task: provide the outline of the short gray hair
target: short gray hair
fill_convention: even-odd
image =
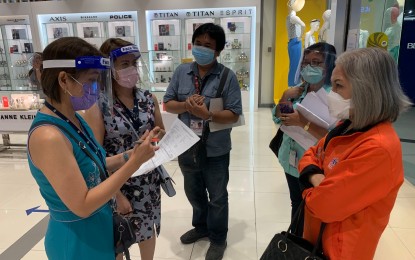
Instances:
[[[341,66],[346,77],[352,86],[352,105],[354,111],[352,121],[353,128],[359,129],[385,121],[395,122],[399,114],[409,108],[412,104],[410,100],[404,93],[400,85],[397,66],[393,58],[385,50],[378,48],[364,48],[350,51],[344,53],[337,58],[336,64]]]

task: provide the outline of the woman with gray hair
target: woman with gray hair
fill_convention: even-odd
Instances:
[[[326,223],[322,239],[324,254],[330,259],[373,259],[379,239],[387,224],[399,189],[403,181],[403,167],[400,140],[391,123],[396,121],[400,113],[410,106],[411,102],[403,92],[399,83],[397,66],[392,57],[384,50],[377,48],[367,48],[347,52],[338,57],[332,76],[332,90],[329,94],[328,102],[331,115],[335,116],[342,120],[340,124],[306,152],[299,163],[300,181],[307,189],[302,193],[306,201],[305,214],[304,237],[315,244],[319,233],[321,223]]]

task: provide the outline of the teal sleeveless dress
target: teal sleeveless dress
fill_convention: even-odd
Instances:
[[[115,256],[112,225],[112,210],[109,202],[98,209],[88,217],[82,218],[76,215],[68,209],[59,197],[47,179],[43,174],[33,163],[28,153],[28,161],[31,172],[36,181],[39,186],[40,192],[50,210],[50,218],[45,238],[45,250],[49,260],[71,260],[75,259],[80,260],[87,259],[114,260]],[[76,142],[67,136],[73,147],[73,153],[85,180],[87,187],[90,189],[96,186],[101,182],[98,168],[92,160],[84,153]],[[54,122],[64,127],[80,140],[81,138],[68,123],[61,119],[39,112],[38,112],[33,123],[40,121]],[[89,136],[93,137],[92,131],[84,120],[78,114],[77,116],[84,130],[88,132]],[[98,146],[105,159],[105,152],[99,144]],[[96,156],[95,161],[100,162],[99,158]],[[95,155],[94,151],[90,150],[91,154]],[[33,130],[29,131],[29,138]],[[87,144],[87,149],[90,149]]]

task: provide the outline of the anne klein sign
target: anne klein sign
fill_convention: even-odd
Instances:
[[[21,111],[17,111],[3,110],[1,111],[0,112],[0,133],[15,133],[28,132],[29,129],[36,115],[37,111],[38,110]]]

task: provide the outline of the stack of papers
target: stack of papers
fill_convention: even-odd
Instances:
[[[327,96],[327,92],[322,88],[316,92],[312,92],[308,93],[301,103],[297,104],[296,110],[310,122],[323,128],[328,129],[334,127],[338,120],[338,119],[330,116],[328,108]],[[286,126],[282,125],[280,129],[299,144],[306,150],[310,147],[314,145],[318,140],[313,136],[301,127],[297,126]]]

